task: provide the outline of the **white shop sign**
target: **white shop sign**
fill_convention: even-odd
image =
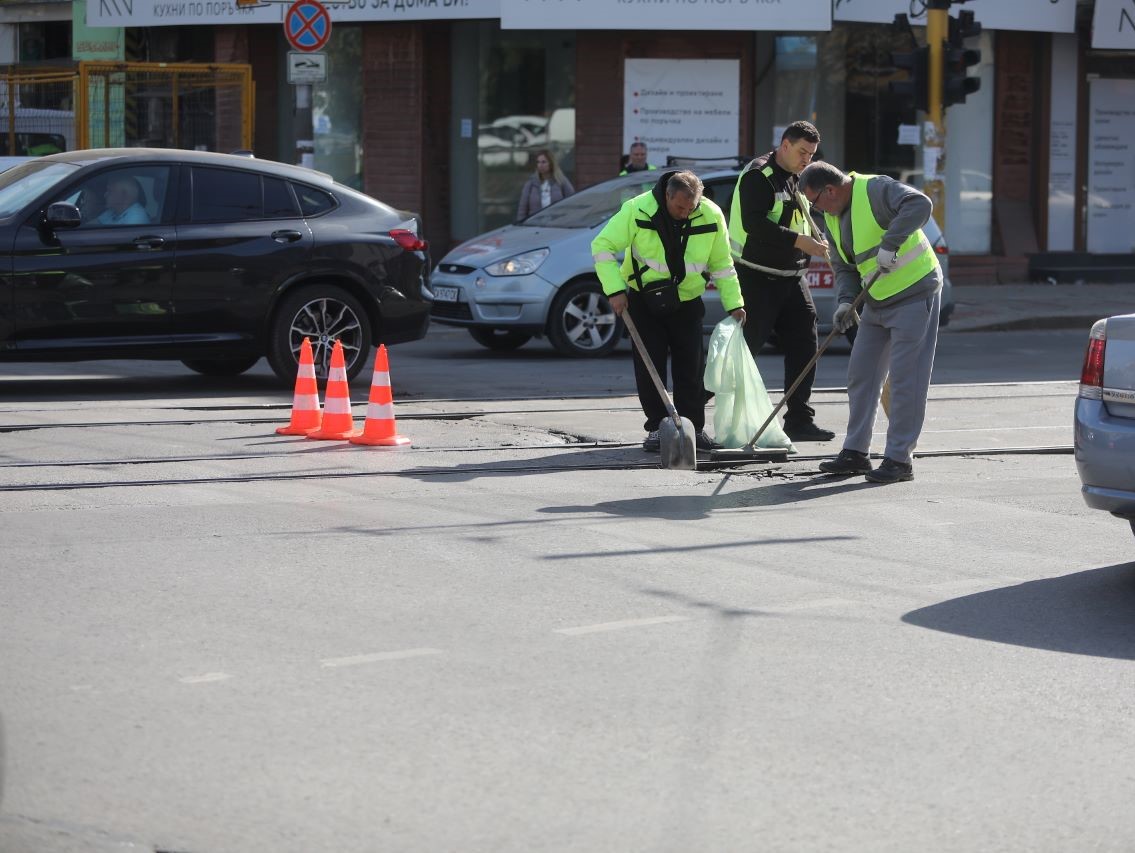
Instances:
[[[958,10],[972,11],[976,20],[987,30],[1019,30],[1045,32],[1075,32],[1075,0],[970,0],[953,11],[955,18]],[[891,23],[897,13],[907,14],[912,24],[925,25],[925,4],[914,4],[923,11],[911,16],[911,3],[907,0],[834,0],[834,21]]]
[[[653,30],[694,30],[749,31],[787,30],[794,31],[828,31],[831,27],[831,0],[500,0],[500,16],[502,29],[546,29]]]
[[[706,157],[725,157],[739,154],[740,102],[740,64],[737,60],[649,59],[626,59],[624,65],[624,113],[623,152],[627,153],[632,142],[641,141],[647,144],[649,163],[660,166],[665,164],[667,155]]]
[[[1135,0],[1096,0],[1093,19],[1092,40],[1092,47],[1098,49],[1114,49],[1135,50]]]
[[[210,24],[282,24],[288,4],[276,2],[250,7],[237,7],[235,0],[87,0],[87,25],[94,27],[117,27],[164,26]],[[446,20],[478,18],[498,18],[500,14],[500,0],[348,0],[348,2],[329,6],[333,23],[360,21]]]

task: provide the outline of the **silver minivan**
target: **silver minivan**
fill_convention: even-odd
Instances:
[[[504,226],[464,242],[445,255],[435,268],[430,286],[434,299],[430,315],[436,323],[467,328],[475,341],[492,350],[513,350],[535,337],[546,336],[557,352],[570,357],[598,357],[612,352],[623,336],[623,328],[604,297],[593,264],[590,246],[593,238],[623,202],[652,187],[660,173],[656,171],[617,177],[581,191],[542,210],[519,223]],[[818,315],[821,334],[829,333],[836,304],[833,275],[826,262],[814,261],[807,278]],[[719,205],[728,216],[740,166],[694,168],[705,185],[705,196]],[[946,286],[942,300],[941,322],[944,326],[954,308],[948,273],[948,248],[933,218],[924,229],[943,266]],[[716,292],[710,288],[705,297],[707,334],[725,316]]]

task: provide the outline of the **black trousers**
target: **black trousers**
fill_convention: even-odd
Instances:
[[[737,269],[748,319],[743,328],[747,344],[754,359],[774,332],[784,355],[784,390],[789,389],[818,348],[817,317],[806,279],[768,276],[738,263]],[[816,371],[814,366],[786,403],[784,422],[787,427],[812,423],[815,413],[809,402]]]
[[[628,309],[650,357],[663,382],[666,382],[668,364],[675,407],[681,417],[688,418],[697,432],[705,425],[702,321],[706,310],[701,298],[683,302],[678,310],[672,314],[661,316],[651,314],[637,291],[628,288]],[[634,370],[638,397],[646,418],[644,428],[648,431],[657,430],[662,419],[669,415],[636,348],[634,348]]]

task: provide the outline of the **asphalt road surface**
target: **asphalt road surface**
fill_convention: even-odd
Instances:
[[[219,384],[163,363],[6,366],[0,381],[0,506],[5,534],[0,586],[0,719],[3,759],[0,852],[131,851],[908,851],[1129,850],[1135,843],[1129,799],[1135,645],[1135,543],[1126,524],[1084,507],[1069,447],[1082,333],[944,334],[914,482],[885,487],[818,475],[816,461],[839,445],[804,445],[788,464],[666,472],[638,447],[642,431],[625,354],[595,362],[564,362],[535,345],[505,356],[486,354],[457,332],[391,350],[399,429],[415,446],[391,452],[274,435],[291,402],[264,370]],[[844,353],[823,358],[816,406],[833,429],[845,424]],[[369,377],[351,388],[360,422]]]

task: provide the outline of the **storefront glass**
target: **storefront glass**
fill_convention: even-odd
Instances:
[[[331,37],[326,47],[328,71],[326,82],[312,85],[312,115],[315,169],[329,174],[343,184],[359,189],[363,187],[361,134],[363,95],[363,81],[359,70],[362,65],[362,28],[357,26],[339,24],[333,28]]]
[[[921,188],[923,179],[921,145],[900,141],[899,126],[920,127],[927,117],[889,92],[889,82],[906,78],[906,72],[895,67],[891,53],[910,51],[916,38],[919,44],[925,43],[925,30],[917,27],[913,33],[899,33],[893,27],[864,24],[837,24],[830,33],[758,37],[758,67],[772,59],[771,74],[758,84],[757,153],[761,153],[778,144],[782,126],[800,118],[814,121],[821,133],[820,156],[846,171],[889,175]],[[947,239],[954,252],[989,252],[991,210],[992,44],[986,36],[982,42],[982,89],[965,103],[948,109],[949,149],[946,174]]]
[[[567,179],[574,182],[575,113],[574,104],[575,37],[573,32],[502,31],[494,22],[480,26],[479,107],[476,123],[477,163],[479,190],[478,232],[515,221],[521,188],[535,169],[536,153],[548,150]]]

